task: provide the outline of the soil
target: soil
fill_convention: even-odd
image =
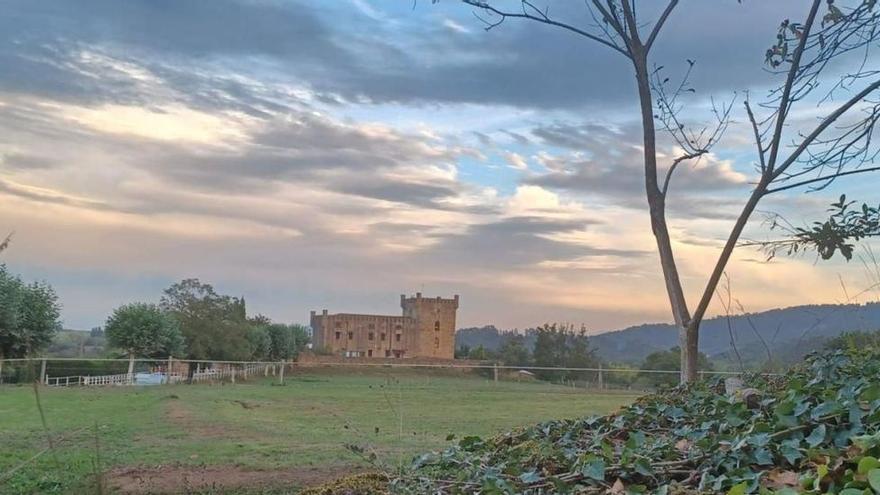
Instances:
[[[245,488],[249,490],[288,487],[292,490],[317,485],[336,478],[353,474],[362,471],[358,468],[347,466],[329,466],[260,470],[256,470],[233,465],[218,465],[214,466],[162,466],[150,468],[146,467],[119,467],[104,474],[105,485],[114,493],[133,494],[174,494],[209,491],[220,491]]]

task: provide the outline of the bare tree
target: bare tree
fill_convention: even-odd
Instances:
[[[609,49],[631,61],[637,85],[643,135],[645,188],[651,224],[673,317],[679,329],[682,352],[681,381],[696,380],[699,328],[732,254],[757,205],[765,196],[800,187],[823,188],[838,177],[880,169],[880,167],[860,167],[877,155],[871,145],[880,107],[875,95],[880,85],[880,71],[868,68],[870,48],[880,37],[880,20],[874,0],[853,0],[850,6],[838,7],[833,0],[812,0],[804,22],[783,21],[775,42],[767,52],[766,63],[784,79],[756,109],[746,98],[745,111],[754,134],[757,151],[757,180],[727,239],[692,314],[685,298],[667,225],[666,201],[673,175],[680,163],[698,159],[709,152],[727,128],[731,105],[713,106],[716,122],[695,130],[681,123],[682,107],[680,96],[692,90],[687,83],[693,61],[679,86],[675,86],[649,63],[649,54],[680,0],[669,0],[660,5],[653,23],[639,19],[635,0],[585,0],[584,4],[593,22],[584,26],[562,21],[530,0],[517,0],[515,9],[499,8],[500,0],[460,0],[475,8],[475,13],[489,31],[510,19],[523,19],[559,28]],[[815,94],[822,76],[833,62],[854,53],[862,53],[861,63],[840,77],[825,94]],[[657,123],[684,152],[663,167],[658,167]],[[792,118],[792,110],[798,102],[807,102],[824,110],[824,117],[805,128]],[[849,97],[841,102],[834,102],[839,94]]]

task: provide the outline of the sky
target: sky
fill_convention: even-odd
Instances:
[[[26,279],[48,280],[60,294],[65,327],[85,329],[101,325],[115,306],[134,301],[157,301],[165,287],[190,276],[214,285],[218,292],[245,297],[249,312],[288,322],[307,322],[309,310],[398,314],[399,294],[460,295],[459,326],[533,327],[550,321],[583,324],[592,332],[671,319],[644,201],[639,118],[631,67],[618,54],[565,31],[511,19],[487,32],[471,8],[454,0],[327,0],[126,0],[9,0],[0,19],[0,229],[15,233],[2,261]],[[782,18],[803,18],[806,6],[797,0],[752,2],[683,0],[654,47],[653,62],[674,81],[696,61],[682,117],[695,126],[709,118],[710,101],[733,102],[732,125],[713,153],[677,172],[670,191],[669,223],[688,300],[694,304],[753,179],[756,159],[742,104],[745,95],[759,102],[781,79],[764,68],[763,57]],[[728,268],[731,292],[746,310],[879,297],[876,291],[852,297],[871,282],[861,262],[817,262],[813,255],[771,260],[753,249],[740,248]],[[773,237],[764,220],[774,211],[798,226],[822,218],[827,205],[841,193],[876,203],[876,176],[860,176],[819,192],[782,194],[765,200],[745,233],[752,240]],[[553,16],[593,29],[582,3],[549,1]],[[791,133],[816,121],[817,105],[805,104],[794,112]],[[669,139],[660,138],[661,167],[677,155]],[[657,13],[640,12],[646,22]]]

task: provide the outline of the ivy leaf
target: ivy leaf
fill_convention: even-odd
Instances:
[[[531,484],[539,482],[542,478],[537,472],[533,470],[534,471],[525,472],[519,476],[520,481],[526,484]]]
[[[805,439],[810,447],[816,447],[824,441],[826,434],[826,428],[824,424],[820,424],[815,428],[813,430],[809,436]]]
[[[749,486],[748,482],[743,482],[733,486],[727,493],[727,495],[746,495]]]
[[[859,461],[857,469],[857,473],[862,475],[866,474],[873,469],[880,468],[880,462],[877,458],[869,456],[865,456]]]
[[[868,481],[870,485],[876,492],[880,492],[880,469],[875,468],[870,470],[867,475]]]
[[[761,448],[756,450],[753,456],[755,461],[759,465],[773,465],[774,463],[771,452],[766,448]]]
[[[587,460],[581,469],[581,472],[585,477],[599,481],[604,481],[605,477],[605,463],[603,459],[593,456],[588,456]]]

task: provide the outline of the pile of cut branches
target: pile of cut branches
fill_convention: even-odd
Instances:
[[[712,493],[747,494],[835,493],[845,495],[880,493],[880,356],[880,351],[865,350],[816,354],[783,378],[744,377],[745,388],[727,394],[722,380],[679,388],[646,397],[610,416],[546,422],[489,438],[465,437],[447,450],[418,456],[408,471],[391,481],[391,493],[414,494],[432,493],[529,494],[564,493]]]

